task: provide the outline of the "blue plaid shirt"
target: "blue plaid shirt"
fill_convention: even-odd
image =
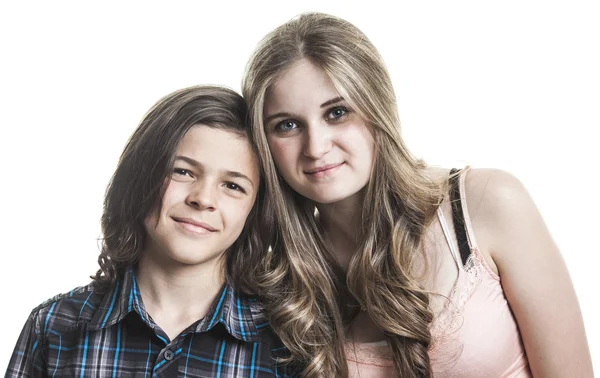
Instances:
[[[32,311],[19,338],[6,373],[6,377],[215,377],[293,377],[292,368],[278,363],[278,359],[286,354],[286,350],[271,331],[258,303],[250,298],[236,294],[229,285],[225,285],[205,317],[189,327],[172,341],[153,321],[146,311],[132,270],[129,270],[108,292],[101,294],[94,290],[94,284],[78,288],[68,293],[59,295],[43,303]]]

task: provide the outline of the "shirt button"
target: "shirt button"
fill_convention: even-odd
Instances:
[[[164,351],[164,358],[168,361],[172,360],[174,355],[172,351],[168,349]]]

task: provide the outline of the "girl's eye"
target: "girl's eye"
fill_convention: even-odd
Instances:
[[[245,189],[237,184],[236,184],[232,182],[228,182],[227,184],[226,182],[226,187],[229,189],[237,191],[244,193],[246,193]]]
[[[348,109],[344,107],[336,107],[331,109],[330,109],[326,116],[327,120],[332,120],[334,121],[339,119],[346,115],[348,113]]]
[[[274,130],[275,128],[275,131],[287,132],[298,128],[298,124],[294,121],[289,120],[285,120],[275,125]]]

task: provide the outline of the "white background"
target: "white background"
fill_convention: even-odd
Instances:
[[[0,202],[1,301],[0,318],[0,371],[4,371],[16,339],[31,309],[49,297],[87,283],[96,269],[97,242],[104,190],[126,140],[150,106],[162,96],[181,87],[203,83],[224,84],[238,91],[246,60],[260,38],[277,25],[304,11],[318,10],[344,17],[362,29],[380,50],[391,73],[398,96],[404,136],[415,154],[436,165],[504,168],[521,179],[533,195],[565,257],[579,297],[596,370],[600,369],[600,339],[598,295],[599,228],[600,224],[597,130],[600,125],[600,13],[598,4],[591,1],[401,1],[395,6],[369,1],[358,2],[324,1],[272,2],[249,1],[237,3],[215,0],[208,2],[129,3],[125,2],[2,2],[0,6]]]

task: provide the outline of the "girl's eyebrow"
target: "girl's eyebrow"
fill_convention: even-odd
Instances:
[[[280,112],[267,116],[264,121],[266,123],[267,123],[273,119],[283,117],[289,117],[293,116],[289,113],[285,112]]]
[[[277,118],[292,117],[292,114],[285,112],[281,112],[270,115],[269,115],[265,118],[264,122],[267,123],[273,119]],[[340,96],[334,98],[327,101],[320,105],[320,109],[328,106],[339,102],[344,101],[344,98]]]
[[[344,100],[344,98],[340,96],[337,97],[327,101],[320,105],[321,108],[323,108],[330,105],[340,102]]]

